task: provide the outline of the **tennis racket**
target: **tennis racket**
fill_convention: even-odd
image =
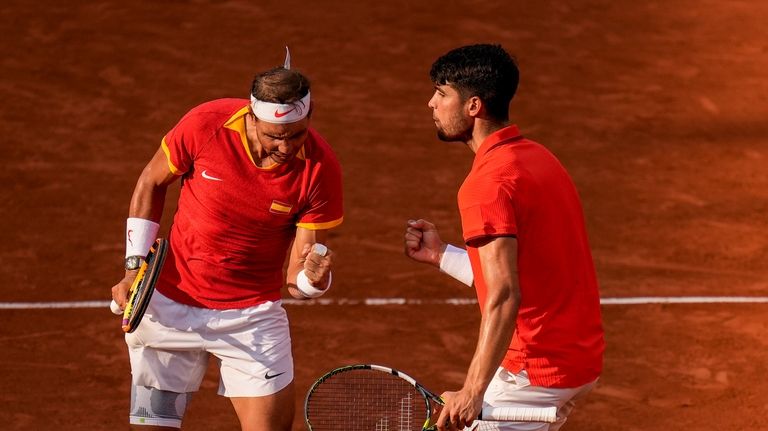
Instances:
[[[305,399],[304,413],[307,427],[311,431],[423,431],[436,430],[437,409],[444,404],[441,398],[425,388],[405,373],[390,368],[377,365],[350,365],[332,370],[317,380],[309,390]],[[557,407],[546,408],[496,407],[484,408],[479,420],[494,421],[555,422]],[[479,423],[465,429],[480,430],[489,424]]]
[[[150,249],[148,254],[145,258],[129,291],[129,297],[126,303],[125,309],[120,313],[118,304],[113,300],[110,306],[113,312],[117,310],[117,314],[123,314],[122,325],[123,332],[130,333],[135,331],[141,321],[149,303],[164,262],[167,253],[168,243],[166,239],[158,238]]]

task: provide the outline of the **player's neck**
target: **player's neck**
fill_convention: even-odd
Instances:
[[[467,144],[473,153],[477,153],[478,150],[487,137],[499,130],[510,125],[509,119],[503,121],[493,120],[476,117],[475,122],[471,136]]]

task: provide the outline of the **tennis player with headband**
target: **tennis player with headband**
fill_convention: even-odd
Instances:
[[[281,303],[281,288],[285,285],[293,298],[315,298],[326,292],[332,283],[333,253],[325,245],[328,230],[339,225],[343,220],[341,168],[330,146],[310,125],[312,106],[309,80],[291,67],[289,53],[284,65],[255,75],[249,99],[218,99],[193,108],[165,135],[159,148],[138,179],[130,205],[126,233],[126,271],[124,279],[112,288],[112,297],[122,308],[138,267],[157,235],[168,185],[181,178],[182,182],[177,211],[170,229],[168,254],[153,297],[138,330],[126,335],[132,371],[131,429],[179,429],[189,397],[199,388],[210,354],[216,358],[221,377],[218,393],[231,399],[243,430],[291,430],[294,413],[293,365],[288,320]],[[286,255],[290,255],[285,277],[282,273]]]

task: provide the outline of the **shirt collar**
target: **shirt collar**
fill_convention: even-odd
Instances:
[[[258,169],[267,170],[273,169],[279,166],[278,164],[274,164],[268,167],[264,168],[257,166],[251,153],[250,146],[246,135],[245,120],[245,116],[249,111],[249,106],[245,106],[234,114],[224,123],[223,127],[234,131],[238,133],[245,151],[250,160]],[[295,156],[301,160],[305,160],[306,156],[305,152],[306,142]],[[309,135],[306,139],[310,139]]]
[[[490,150],[498,145],[504,144],[522,138],[519,128],[515,125],[509,125],[487,136],[478,149],[475,158],[476,160],[481,158]]]

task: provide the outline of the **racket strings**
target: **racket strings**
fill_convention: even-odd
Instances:
[[[332,376],[317,386],[308,401],[306,414],[313,430],[322,431],[421,431],[426,418],[427,411],[424,396],[409,383],[395,376],[380,372],[361,369],[342,372]]]

